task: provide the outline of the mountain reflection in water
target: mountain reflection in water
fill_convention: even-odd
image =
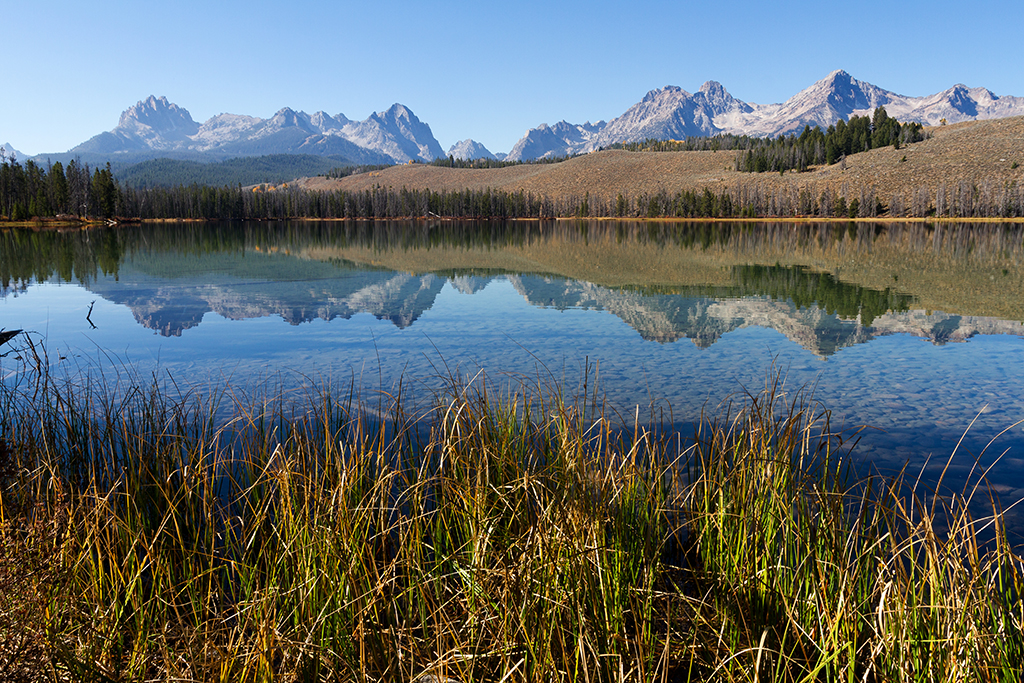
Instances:
[[[881,335],[906,333],[939,343],[961,341],[978,334],[1021,334],[1020,228],[1007,226],[852,225],[611,223],[387,223],[201,224],[132,226],[69,232],[4,233],[0,258],[0,280],[5,294],[35,281],[75,282],[110,302],[127,306],[140,324],[169,337],[198,326],[209,311],[234,321],[276,315],[293,325],[369,313],[405,329],[432,307],[446,281],[464,294],[478,291],[497,278],[506,278],[530,304],[555,308],[610,311],[648,340],[667,343],[688,339],[705,349],[731,331],[752,326],[774,329],[820,358]],[[962,283],[957,288],[978,293],[973,310],[953,310],[960,302],[935,299],[951,279]]]

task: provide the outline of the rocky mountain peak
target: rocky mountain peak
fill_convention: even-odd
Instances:
[[[726,90],[722,84],[716,81],[707,81],[701,87],[698,93],[703,99],[709,111],[706,113],[712,117],[732,111],[751,112],[750,106],[736,99]]]
[[[415,116],[408,108],[401,104],[395,103],[387,111],[377,114],[381,118],[390,121],[415,121],[419,124],[419,120]]]
[[[689,97],[691,95],[688,92],[677,86],[668,85],[660,89],[655,89],[648,92],[641,101],[641,103],[650,103],[667,98]]]
[[[718,98],[727,97],[731,97],[722,84],[716,81],[711,80],[707,81],[700,87],[699,92],[704,93],[706,96]]]
[[[829,102],[840,106],[854,108],[865,108],[871,106],[868,95],[860,82],[852,78],[844,71],[832,72],[828,80],[830,91],[828,95]]]
[[[154,133],[164,136],[171,134],[175,137],[182,137],[195,134],[200,127],[192,118],[188,111],[168,101],[165,96],[158,97],[152,96],[123,111],[117,128],[128,129],[148,128]]]
[[[384,112],[375,112],[364,122],[347,124],[344,130],[347,136],[352,142],[378,150],[400,163],[411,160],[430,161],[445,155],[434,137],[428,125],[420,121],[411,110],[397,102]]]
[[[5,160],[8,160],[12,158],[19,159],[26,156],[19,152],[8,142],[0,145],[0,149],[2,149],[2,155]]]
[[[962,84],[957,84],[948,90],[946,99],[951,107],[962,114],[969,117],[974,117],[978,115],[977,102],[972,98],[968,88]]]
[[[485,146],[471,139],[467,139],[456,143],[448,150],[448,156],[458,159],[468,160],[470,161],[483,158],[486,159],[495,159],[495,155],[488,150]]]
[[[290,108],[286,107],[280,110],[268,121],[268,125],[274,128],[299,128],[305,130],[310,130],[309,117],[301,112],[297,112]]]
[[[339,113],[336,117],[332,117],[323,111],[318,111],[309,117],[310,124],[317,129],[323,132],[337,130],[346,124],[350,122],[344,115]]]

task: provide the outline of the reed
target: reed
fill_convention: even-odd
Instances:
[[[967,512],[971,491],[944,504],[903,480],[857,479],[846,467],[846,446],[828,431],[828,415],[801,394],[790,398],[777,380],[717,416],[707,416],[690,441],[637,424],[622,430],[584,400],[565,399],[561,389],[491,388],[484,377],[450,380],[423,414],[409,414],[403,389],[364,398],[321,384],[299,402],[241,397],[228,390],[207,397],[129,378],[124,384],[54,378],[41,362],[9,373],[0,391],[0,537],[0,678],[7,680],[221,680],[496,681],[812,681],[1019,680],[1024,651],[1021,559],[1007,543],[995,502],[992,518],[974,521]]]

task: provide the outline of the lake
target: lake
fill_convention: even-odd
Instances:
[[[991,465],[990,482],[1005,504],[1024,497],[1024,260],[1024,231],[1018,224],[880,224],[399,221],[145,224],[66,232],[11,230],[0,233],[0,329],[25,329],[46,346],[50,362],[69,373],[163,378],[204,390],[227,383],[240,391],[268,383],[288,393],[324,381],[369,392],[404,385],[407,394],[430,395],[450,372],[471,379],[483,370],[490,386],[561,386],[567,395],[597,386],[607,410],[625,423],[659,421],[688,432],[703,409],[715,414],[724,401],[761,388],[774,373],[780,373],[790,394],[802,388],[832,411],[832,428],[868,426],[854,452],[857,461],[889,472],[904,466],[934,482],[956,448],[945,482],[957,490]],[[0,373],[13,373],[17,361],[0,357]]]

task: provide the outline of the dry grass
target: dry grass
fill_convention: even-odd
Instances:
[[[890,147],[853,155],[843,164],[820,168],[801,174],[751,174],[734,171],[736,151],[636,153],[612,150],[597,152],[554,164],[525,165],[498,169],[456,169],[419,165],[396,166],[374,174],[361,174],[341,179],[313,178],[301,180],[299,186],[311,189],[361,191],[377,187],[441,190],[490,189],[511,192],[521,190],[553,198],[581,196],[585,193],[611,201],[620,193],[629,198],[664,190],[673,196],[677,191],[710,189],[716,193],[755,181],[770,187],[808,188],[816,194],[828,189],[853,197],[863,188],[874,188],[883,199],[896,192],[911,193],[923,187],[933,193],[943,182],[952,187],[965,180],[972,183],[986,182],[997,188],[1011,182],[1024,183],[1024,116],[1004,119],[970,122],[928,129],[931,138],[896,150]]]

